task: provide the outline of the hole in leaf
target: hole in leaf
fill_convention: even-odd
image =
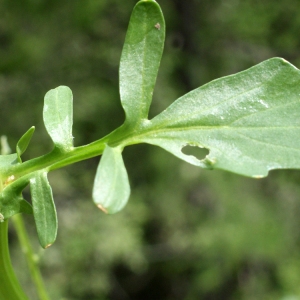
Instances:
[[[191,155],[195,157],[200,160],[204,159],[209,153],[209,150],[205,148],[201,148],[197,146],[196,146],[187,145],[183,147],[181,151],[182,151],[182,153],[187,155]]]

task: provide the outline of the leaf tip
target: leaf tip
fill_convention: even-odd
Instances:
[[[52,243],[48,244],[43,248],[45,249],[49,248],[52,244]]]
[[[108,213],[107,209],[102,206],[101,204],[97,204],[97,207],[106,214],[108,214]]]
[[[256,179],[260,179],[266,177],[263,175],[253,175],[252,177]]]

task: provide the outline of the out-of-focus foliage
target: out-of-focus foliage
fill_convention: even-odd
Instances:
[[[57,243],[41,254],[42,271],[52,299],[113,299],[184,299],[188,300],[201,299],[271,299],[285,300],[300,299],[300,200],[299,171],[273,171],[267,179],[255,180],[219,171],[207,171],[188,165],[160,149],[147,145],[137,145],[125,149],[124,160],[131,180],[132,194],[127,207],[117,215],[105,216],[93,205],[91,199],[93,179],[99,159],[95,158],[49,174],[58,211],[59,230]],[[47,91],[59,85],[68,85],[74,93],[74,142],[76,146],[88,143],[101,137],[122,123],[124,119],[118,92],[118,64],[130,14],[136,1],[52,0],[1,0],[0,5],[0,102],[1,134],[7,135],[11,148],[31,125],[36,125],[36,132],[22,160],[48,152],[52,146],[42,122],[43,97]],[[240,71],[273,56],[281,56],[300,68],[300,20],[297,14],[300,8],[299,1],[211,0],[160,0],[160,4],[165,15],[167,30],[165,49],[150,115],[154,116],[183,94],[215,78]],[[24,286],[32,299],[36,299],[16,237],[11,230],[11,241],[13,248],[13,260]],[[31,217],[26,216],[29,231],[35,231]],[[39,246],[34,233],[32,240],[38,252]]]

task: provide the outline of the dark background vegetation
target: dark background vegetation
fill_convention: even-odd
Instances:
[[[123,211],[113,216],[104,215],[93,204],[91,198],[92,184],[99,157],[53,172],[50,176],[59,216],[59,230],[57,242],[46,251],[40,250],[31,216],[24,216],[35,248],[39,255],[43,276],[52,299],[88,300],[160,300],[193,299],[216,300],[236,299],[251,300],[300,300],[300,171],[272,171],[267,179],[255,180],[220,171],[208,171],[191,166],[160,149],[149,145],[137,145],[125,149],[124,158],[131,181],[132,193],[129,203]],[[119,102],[118,85],[118,64],[129,19],[135,0],[0,0],[0,105],[1,135],[7,135],[12,149],[23,133],[32,125],[36,125],[36,133],[24,158],[30,158],[49,152],[52,146],[42,121],[43,97],[48,90],[59,85],[68,85],[74,93],[74,134],[76,146],[93,142],[123,123],[124,115]],[[298,0],[275,1],[271,0],[160,0],[167,26],[166,43],[150,115],[154,116],[183,94],[216,78],[238,72],[271,57],[281,56],[300,68],[300,4]],[[11,226],[12,256],[18,275],[31,299],[37,299],[15,234]]]

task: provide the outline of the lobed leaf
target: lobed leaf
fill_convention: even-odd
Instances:
[[[112,148],[107,145],[104,151],[100,162],[98,166],[94,182],[93,193],[93,198],[96,205],[102,210],[106,213],[112,214],[117,212],[121,210],[126,204],[128,200],[130,193],[130,187],[127,172],[122,158],[121,149],[119,148]]]
[[[120,92],[121,102],[126,114],[126,121],[133,124],[147,118],[150,105],[151,104],[153,91],[163,50],[165,35],[165,24],[162,12],[158,4],[154,1],[139,1],[134,8],[131,16],[121,57],[119,74],[120,78]]]
[[[35,130],[35,127],[33,126],[28,130],[27,130],[25,134],[21,137],[16,146],[16,151],[19,163],[20,162],[22,162],[21,157],[21,156],[26,150],[29,144],[33,134]]]
[[[45,126],[47,130],[55,145],[62,150],[67,151],[73,148],[73,143],[72,131],[73,119],[73,99],[72,92],[69,87],[64,86],[60,86],[56,88],[51,90],[45,95],[44,102],[43,117]]]
[[[52,190],[47,178],[47,173],[43,171],[38,171],[34,175],[30,180],[30,187],[32,202],[33,209],[33,213],[36,225],[39,241],[43,248],[47,248],[53,244],[56,238],[57,234],[57,227],[58,225],[55,205],[53,199]]]
[[[217,168],[248,176],[259,177],[267,176],[269,170],[285,168],[300,168],[300,71],[285,60],[278,58],[274,58],[263,62],[245,71],[229,76],[215,80],[181,97],[159,115],[152,119],[146,132],[142,134],[140,139],[145,142],[160,146],[180,158],[192,164],[206,168]],[[185,145],[191,145],[209,149],[209,154],[202,161],[181,152]]]

